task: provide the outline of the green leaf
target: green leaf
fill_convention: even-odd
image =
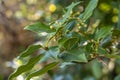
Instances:
[[[120,74],[116,76],[114,80],[120,80]]]
[[[79,39],[79,38],[74,37],[76,38],[71,38],[65,41],[64,45],[62,45],[66,48],[65,49],[69,50],[73,48],[77,43]]]
[[[101,47],[99,47],[97,51],[99,54],[104,55],[109,54],[108,51]]]
[[[118,44],[117,44],[116,48],[120,49],[120,43]]]
[[[104,47],[104,48],[112,45],[111,41],[112,39],[112,35],[108,36],[101,41],[100,46]]]
[[[70,38],[62,37],[59,41],[58,39],[58,43],[61,48],[65,42],[66,41]]]
[[[85,47],[86,51],[88,54],[93,52],[94,50],[94,46],[93,48],[94,43],[90,42],[92,43],[88,43]]]
[[[118,54],[109,54],[108,51],[103,48],[99,47],[97,52],[102,56],[105,56],[107,58],[111,58],[120,59],[120,55]]]
[[[57,59],[57,57],[60,51],[58,47],[57,46],[53,46],[51,47],[47,50],[45,54],[50,57],[52,57],[56,59]]]
[[[18,58],[26,57],[30,55],[36,51],[43,46],[39,45],[31,45],[23,52],[22,52]]]
[[[65,37],[61,38],[58,42],[59,46],[62,47],[63,47],[68,50],[74,47],[78,41],[80,39],[76,37],[67,38],[69,37]]]
[[[67,52],[63,53],[61,53],[59,57],[64,61],[67,62],[88,62],[86,56],[84,52],[84,50],[80,49],[74,49]]]
[[[30,80],[30,78],[37,76],[39,76],[45,73],[49,70],[53,69],[59,62],[55,62],[48,64],[41,69],[32,73],[27,76],[26,80]]]
[[[112,30],[112,36],[114,36],[119,37],[120,35],[120,30],[119,29],[116,29]]]
[[[33,67],[43,56],[41,53],[40,55],[39,55],[36,57],[30,59],[26,64],[19,67],[18,67],[16,71],[10,75],[9,80],[11,80],[21,74],[32,69]]]
[[[47,49],[49,50],[46,50],[44,54],[46,55],[41,59],[41,63],[42,62],[46,61],[52,58],[53,60],[57,60],[58,59],[58,55],[60,51],[59,47],[55,46],[52,46]]]
[[[100,55],[106,57],[107,58],[111,58],[120,59],[120,55],[118,54],[109,54],[108,51],[101,47],[99,47],[97,51]]]
[[[105,57],[110,58],[120,59],[120,55],[116,54],[105,54],[104,53]]]
[[[61,24],[63,24],[70,16],[73,8],[81,2],[75,2],[77,3],[72,2],[72,4],[67,7],[68,10],[67,11],[63,18],[63,21],[62,19]]]
[[[26,26],[24,29],[32,31],[38,33],[44,32],[51,33],[55,31],[55,30],[50,28],[49,25],[46,25],[42,23],[38,22],[37,23],[30,25]]]
[[[75,26],[75,21],[72,21],[68,23],[64,30],[65,32],[69,32],[69,31],[73,30],[73,29]]]
[[[98,80],[101,78],[102,74],[102,68],[100,64],[100,63],[95,60],[94,60],[92,64],[92,70],[93,74],[97,79]]]
[[[119,5],[119,9],[118,18],[118,22],[117,27],[120,31],[120,3]]]
[[[99,0],[90,0],[90,1],[84,12],[85,13],[80,14],[80,18],[85,22],[92,14],[94,9],[97,7],[98,1]]]
[[[112,27],[108,26],[104,27],[101,27],[100,30],[99,30],[95,33],[95,37],[94,37],[96,41],[97,41],[102,38],[104,38],[112,33],[111,31]]]

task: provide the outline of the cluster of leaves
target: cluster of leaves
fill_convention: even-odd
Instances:
[[[47,61],[48,60],[52,58],[52,60],[50,64],[48,64],[41,69],[36,71],[34,71],[27,75],[26,80],[30,80],[30,78],[37,76],[39,76],[45,73],[49,70],[53,69],[56,65],[64,63],[64,62],[69,63],[69,62],[74,63],[79,63],[79,64],[83,63],[87,63],[92,60],[95,59],[99,59],[100,61],[102,57],[107,58],[120,58],[119,52],[118,50],[114,50],[114,47],[118,47],[119,50],[119,45],[120,44],[116,43],[119,37],[120,32],[119,27],[117,28],[115,28],[111,26],[105,26],[91,25],[88,22],[94,10],[97,6],[98,2],[98,0],[90,0],[89,4],[88,4],[83,13],[79,14],[79,15],[74,14],[73,9],[76,6],[83,2],[79,2],[73,3],[66,8],[67,10],[65,14],[62,19],[57,20],[49,25],[48,25],[38,22],[34,24],[30,25],[29,25],[24,29],[29,30],[37,33],[41,33],[45,32],[47,33],[47,37],[45,43],[42,45],[32,45],[27,48],[19,57],[19,59],[22,59],[31,56],[32,54],[33,53],[39,49],[43,50],[42,51],[42,53],[41,53],[35,57],[31,58],[27,63],[19,67],[18,67],[16,71],[10,75],[9,80],[11,80],[21,74],[31,70],[34,66],[35,64],[39,62],[42,58],[47,57]]]

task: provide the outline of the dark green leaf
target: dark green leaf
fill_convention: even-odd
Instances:
[[[72,22],[69,22],[65,28],[65,32],[68,32],[72,30],[75,26],[75,21],[70,21]]]
[[[11,80],[21,74],[32,69],[33,67],[43,56],[41,53],[40,55],[39,55],[36,57],[30,59],[26,64],[19,67],[18,67],[16,71],[10,75],[9,80]]]
[[[23,52],[22,52],[20,56],[19,57],[19,58],[26,57],[30,55],[36,51],[43,46],[39,45],[31,45]]]
[[[77,43],[79,39],[80,38],[78,38],[74,37],[76,38],[71,38],[65,41],[64,45],[63,45],[65,49],[69,50],[73,48]]]
[[[61,48],[65,42],[66,41],[70,38],[62,37],[59,41],[58,39],[58,43]]]
[[[80,17],[84,22],[92,15],[93,11],[96,7],[98,2],[98,0],[90,0],[90,1],[84,12],[84,13],[81,14]]]
[[[75,37],[70,37],[72,38],[66,37],[64,37],[58,41],[59,46],[62,47],[63,47],[68,50],[69,49],[73,48],[76,44],[78,42],[79,38]]]
[[[55,31],[55,30],[50,28],[49,26],[39,22],[36,23],[31,25],[26,26],[25,29],[28,30],[38,33],[45,32],[50,33]]]
[[[108,36],[101,41],[100,46],[105,47],[111,46],[112,42],[111,44],[112,36],[111,34],[110,36]]]
[[[88,43],[85,47],[88,54],[93,52],[94,50],[94,46],[93,48],[94,43]]]
[[[103,54],[104,55],[105,54],[109,54],[108,51],[101,47],[99,47],[97,51],[98,53],[102,55]]]
[[[60,37],[61,37],[63,31],[63,27],[60,27],[56,30],[55,35],[56,39]]]
[[[75,49],[71,50],[65,53],[61,53],[59,57],[64,61],[69,62],[88,62],[86,56],[84,52],[84,50],[80,49]]]
[[[120,42],[116,47],[119,49],[120,49]]]
[[[81,2],[76,2],[75,4],[74,2],[69,6],[67,8],[68,10],[67,11],[63,18],[63,21],[62,19],[61,24],[63,24],[70,16],[73,8]]]
[[[41,69],[32,73],[27,76],[26,80],[30,80],[30,78],[37,76],[39,76],[45,73],[49,70],[53,69],[59,62],[55,62],[48,64]]]
[[[111,31],[113,32],[112,35],[113,36],[119,37],[120,35],[120,30],[119,29],[115,29]]]

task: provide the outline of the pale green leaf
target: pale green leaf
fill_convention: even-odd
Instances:
[[[95,60],[94,60],[92,64],[92,69],[93,75],[97,78],[95,79],[100,79],[102,75],[102,68],[100,64],[100,63]]]

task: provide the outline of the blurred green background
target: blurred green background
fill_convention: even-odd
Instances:
[[[61,17],[65,11],[65,7],[66,7],[73,2],[82,1],[84,2],[77,7],[76,12],[76,14],[81,12],[84,11],[85,6],[88,4],[89,0],[1,0],[0,3],[0,80],[9,80],[7,79],[10,73],[13,72],[14,68],[15,68],[21,64],[23,63],[20,61],[15,62],[15,57],[18,56],[21,51],[25,50],[28,45],[39,42],[40,42],[41,44],[44,39],[41,35],[37,35],[34,33],[27,31],[23,30],[26,25],[33,23],[37,21],[40,21],[48,24]],[[70,66],[69,65],[63,68],[62,69],[62,65],[61,68],[57,68],[56,70],[50,71],[49,72],[38,79],[35,80],[120,80],[120,60],[117,60],[111,59],[110,62],[106,62],[109,60],[105,60],[105,62],[93,60],[87,64],[78,64]],[[118,14],[120,14],[120,1],[118,0],[99,0],[99,3],[92,16],[89,23],[95,25],[94,23],[101,25],[105,25],[107,26],[112,25],[113,27],[117,27],[119,23],[118,22]],[[17,80],[24,80],[22,76],[19,76]],[[43,66],[44,64],[42,65],[37,65],[39,66]]]

